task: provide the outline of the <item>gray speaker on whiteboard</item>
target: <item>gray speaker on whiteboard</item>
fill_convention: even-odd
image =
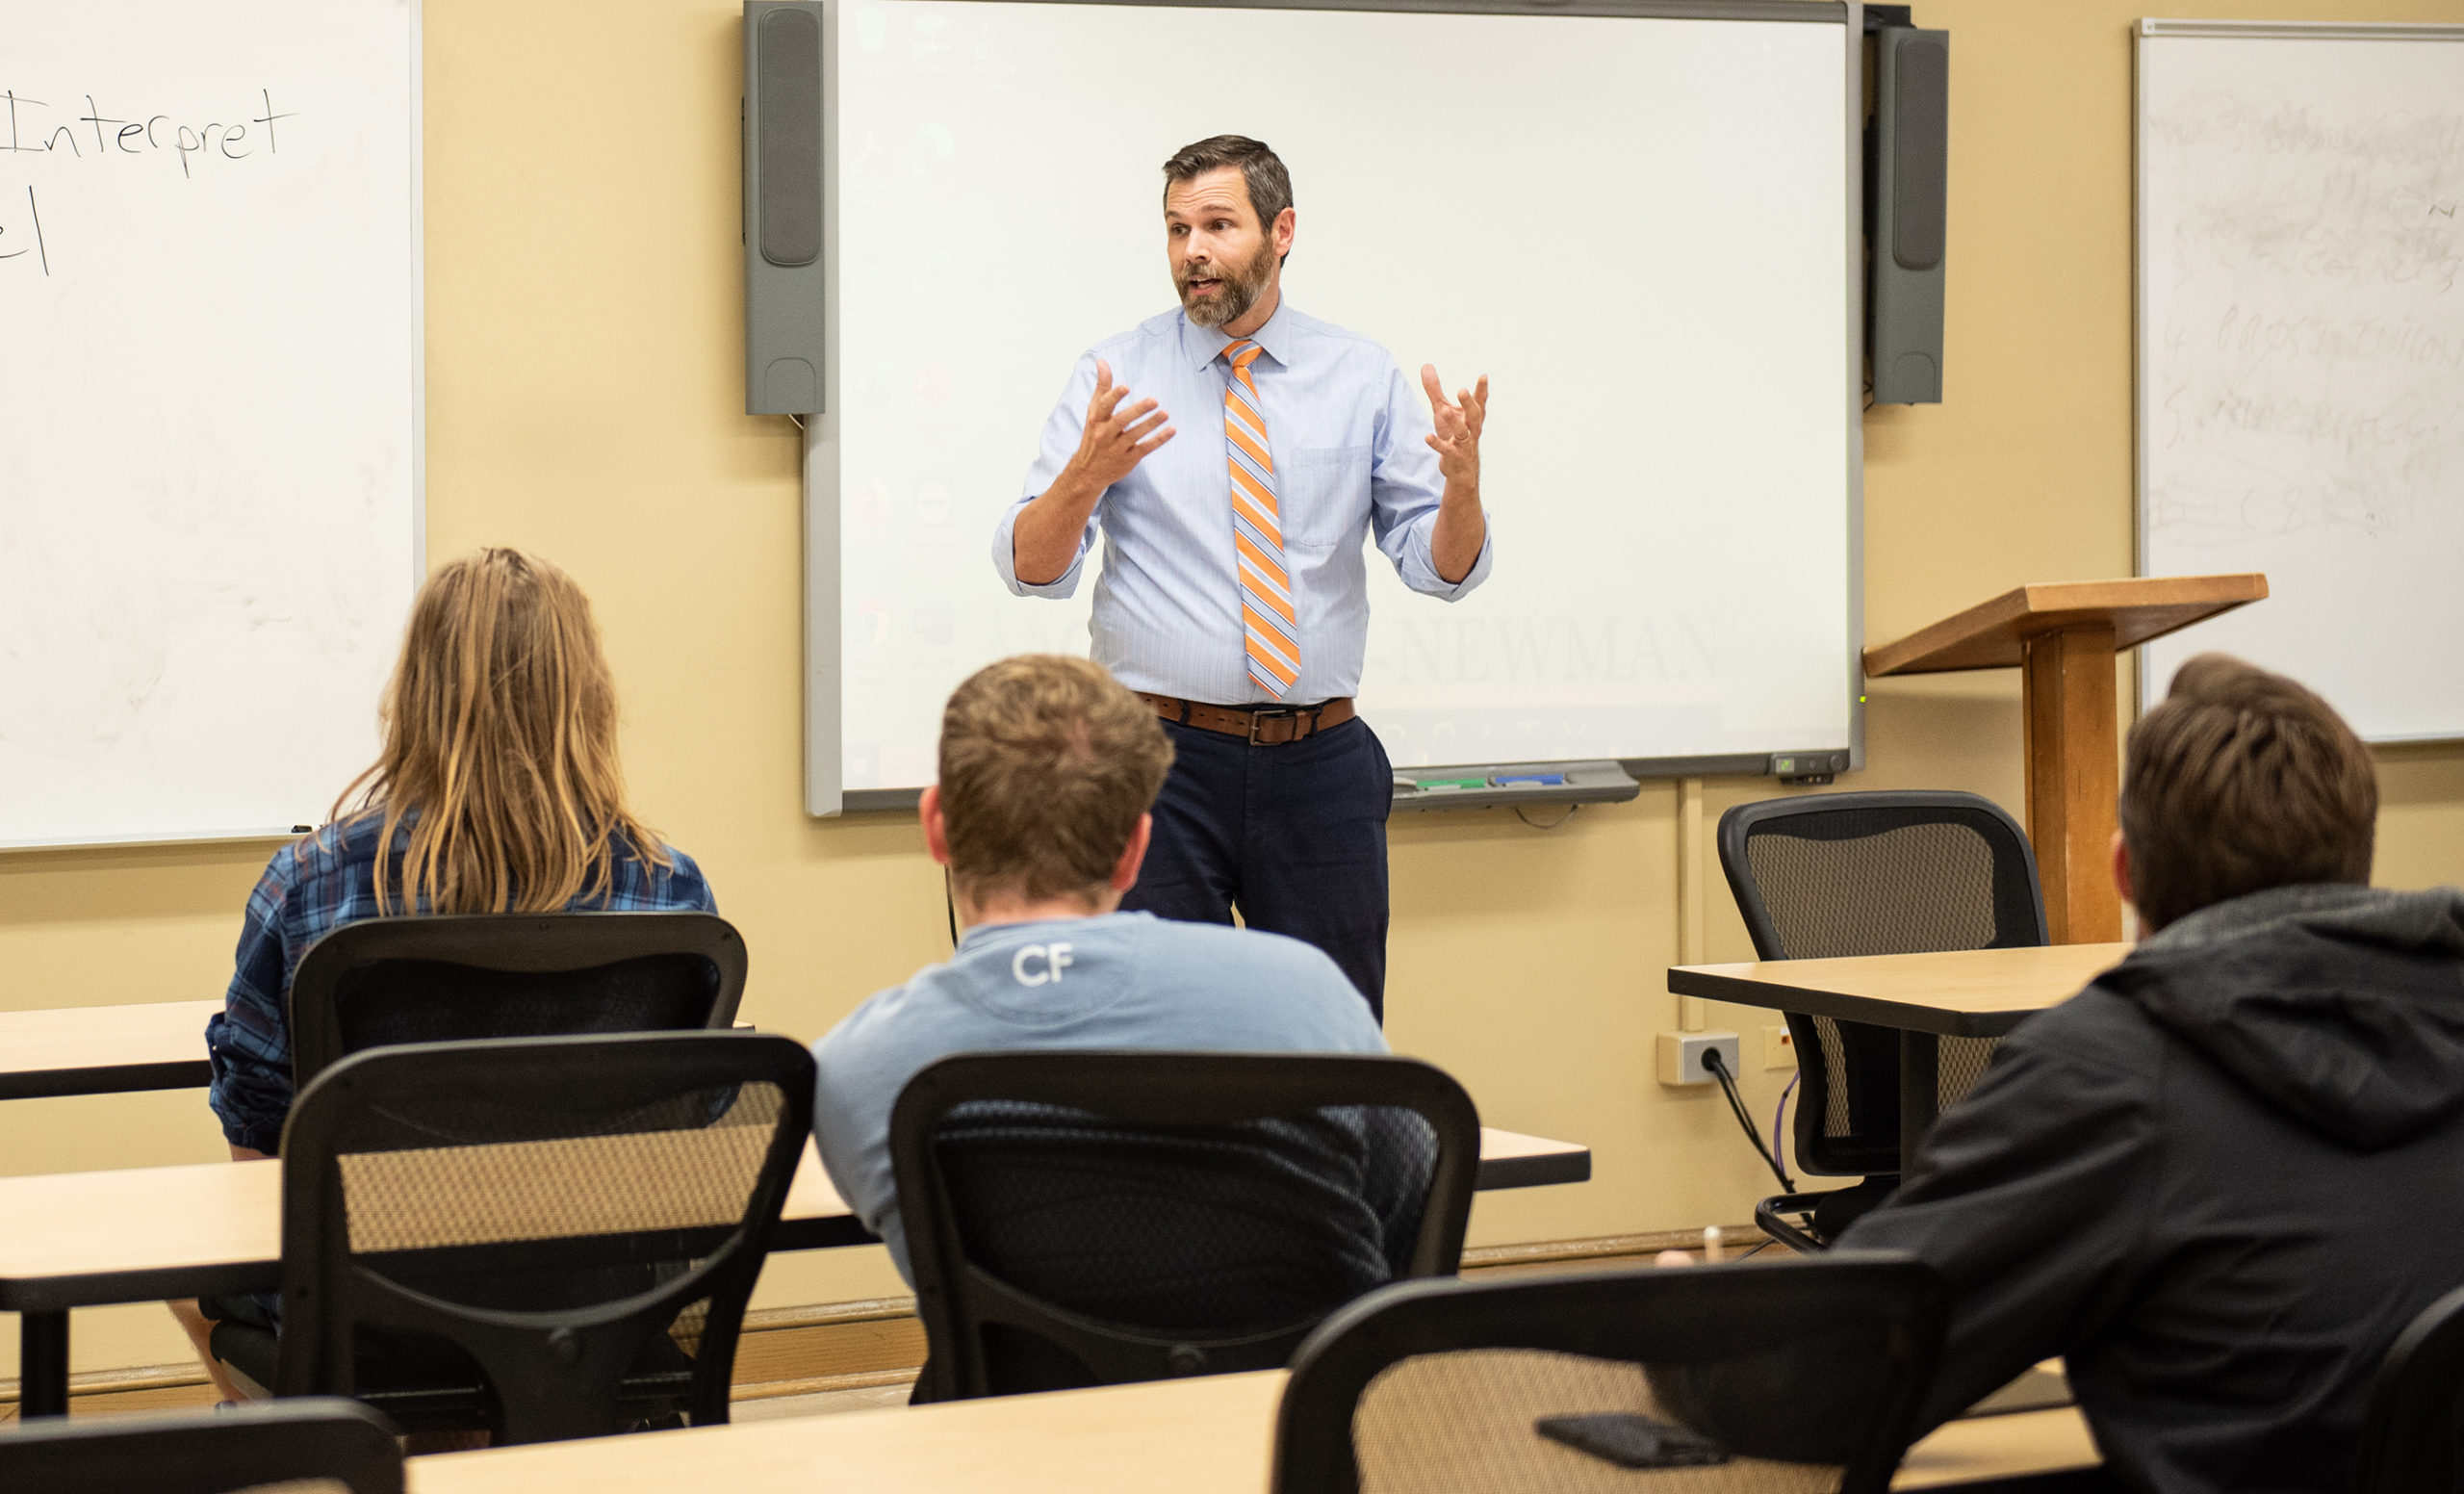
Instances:
[[[1948,32],[1886,26],[1875,32],[1876,89],[1872,154],[1868,174],[1870,234],[1869,341],[1874,401],[1878,403],[1940,402],[1942,386],[1943,300],[1946,224]]]
[[[747,413],[806,415],[823,410],[826,287],[823,155],[825,116],[822,6],[817,0],[748,0],[744,7],[743,183]]]

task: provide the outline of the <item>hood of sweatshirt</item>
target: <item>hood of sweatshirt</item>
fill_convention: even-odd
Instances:
[[[2200,910],[2153,935],[2098,983],[2134,1000],[2153,1019],[2228,1071],[2271,1105],[2355,1150],[2372,1151],[2401,1144],[2464,1105],[2464,892],[2452,888],[2406,893],[2338,884],[2272,889]]]

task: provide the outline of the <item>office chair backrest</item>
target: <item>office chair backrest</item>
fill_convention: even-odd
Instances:
[[[229,1494],[274,1485],[342,1490],[346,1494],[403,1494],[403,1458],[392,1426],[378,1413],[346,1399],[300,1399],[156,1416],[86,1419],[47,1418],[0,1430],[0,1488],[57,1494]]]
[[[2464,1494],[2464,1288],[2433,1301],[2396,1340],[2372,1388],[2353,1482],[2354,1494]]]
[[[1946,1289],[1932,1269],[1897,1252],[1842,1251],[1772,1263],[1396,1284],[1331,1316],[1297,1352],[1278,1412],[1271,1487],[1275,1494],[1448,1494],[1470,1490],[1656,1489],[1879,1494],[1912,1436],[1946,1323]],[[1695,1463],[1628,1470],[1588,1448],[1648,1453],[1656,1437],[1665,1457],[1692,1446]]]
[[[1759,959],[1784,960],[2042,945],[2048,940],[2036,863],[2025,835],[2008,813],[1982,796],[1957,792],[1894,791],[1810,795],[1738,806],[1723,814],[1717,835],[1722,864]],[[1788,1013],[1802,1075],[1795,1132],[1796,1154],[1804,1172],[1826,1175],[1896,1173],[1899,1164],[1898,1034],[1888,1029]],[[1949,1037],[1940,1043],[1940,1104],[1953,1104],[1981,1076],[1996,1043]]]
[[[893,1170],[930,1355],[917,1399],[939,1400],[1281,1366],[1309,1329],[1342,1303],[1398,1277],[1450,1274],[1457,1268],[1478,1158],[1479,1118],[1460,1085],[1428,1064],[1385,1056],[1081,1051],[958,1055],[926,1068],[903,1090],[890,1123]]]
[[[335,928],[301,955],[287,1003],[295,1082],[300,1087],[347,1053],[389,1044],[499,1038],[729,1027],[733,1021],[748,969],[744,943],[731,924],[713,914],[689,912],[412,916],[366,920]]]
[[[297,1099],[284,1134],[283,1324],[274,1389],[280,1395],[366,1394],[355,1374],[360,1353],[415,1366],[453,1389],[455,1369],[477,1376],[494,1401],[499,1443],[602,1434],[682,1409],[698,1424],[725,1422],[740,1319],[809,1132],[814,1069],[807,1049],[785,1038],[737,1031],[507,1040],[386,1047],[352,1056],[324,1071]],[[424,1391],[405,1396],[405,1421]]]

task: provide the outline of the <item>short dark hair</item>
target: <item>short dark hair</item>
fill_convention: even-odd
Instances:
[[[2297,683],[2221,653],[2192,657],[2176,672],[2167,695],[2130,732],[2118,814],[2130,860],[2130,881],[2143,929],[2156,930],[2204,907],[2275,887],[2323,883],[2366,885],[2371,877],[2378,793],[2374,761],[2362,741],[2322,698]]]
[[[1295,205],[1288,170],[1270,147],[1258,141],[1236,135],[1221,135],[1189,144],[1174,153],[1164,165],[1167,194],[1173,184],[1190,181],[1204,173],[1226,167],[1240,167],[1250,203],[1259,219],[1261,229],[1270,234],[1273,223],[1283,211]]]

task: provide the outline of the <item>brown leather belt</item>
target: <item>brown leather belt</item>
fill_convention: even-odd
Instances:
[[[1350,720],[1356,715],[1352,697],[1343,697],[1305,707],[1270,707],[1244,709],[1187,701],[1144,692],[1137,692],[1165,720],[1241,738],[1255,746],[1276,746],[1295,742]]]

